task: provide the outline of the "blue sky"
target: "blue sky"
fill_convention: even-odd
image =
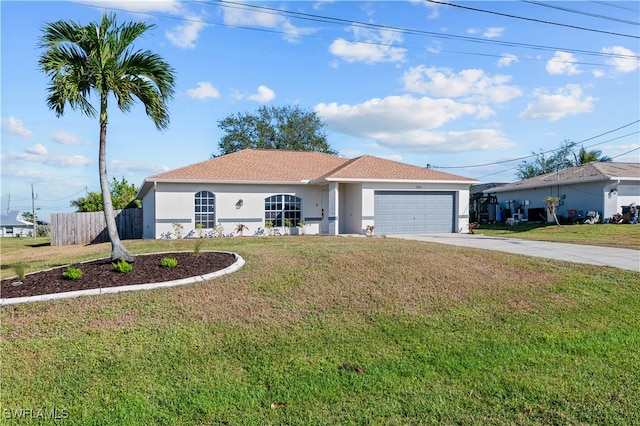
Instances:
[[[135,47],[157,52],[177,70],[176,96],[170,103],[171,123],[169,129],[159,133],[140,105],[124,115],[114,105],[110,108],[107,150],[109,176],[140,185],[146,176],[209,159],[223,135],[217,122],[231,114],[254,112],[262,105],[296,105],[317,112],[326,124],[329,144],[347,158],[367,154],[441,170],[487,182],[512,182],[520,159],[538,151],[558,148],[563,140],[572,140],[620,161],[640,162],[639,2],[596,2],[476,1],[441,4],[425,1],[287,1],[246,3],[206,1],[103,1],[61,2],[1,1],[1,185],[2,209],[10,209],[31,210],[31,184],[35,191],[39,217],[47,219],[50,213],[74,211],[68,204],[89,191],[98,191],[98,122],[68,108],[60,119],[45,104],[47,77],[37,69],[40,30],[47,23],[62,19],[86,24],[99,20],[104,10],[117,12],[118,21],[144,21],[157,26],[137,40]]]

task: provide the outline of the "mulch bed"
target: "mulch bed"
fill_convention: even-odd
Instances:
[[[23,281],[16,278],[2,280],[0,287],[0,298],[7,298],[23,297],[91,289],[164,282],[209,274],[231,266],[236,260],[232,254],[217,252],[201,252],[198,257],[192,252],[176,252],[171,253],[136,255],[132,272],[122,273],[115,271],[109,258],[71,265],[81,269],[83,273],[82,277],[77,280],[66,279],[61,275],[67,268],[66,266],[45,271],[27,274]],[[164,257],[177,259],[177,266],[170,268],[161,266],[161,262]],[[18,285],[12,285],[18,281],[22,283]]]

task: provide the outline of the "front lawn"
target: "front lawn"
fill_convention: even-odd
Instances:
[[[640,424],[640,328],[640,273],[399,239],[306,236],[262,238],[251,237],[207,240],[203,248],[237,252],[247,261],[243,270],[212,281],[174,288],[5,307],[1,309],[2,390],[0,401],[4,424],[39,424],[38,415],[58,415],[65,424],[126,425],[277,424],[309,425],[340,424],[536,424]],[[24,261],[28,268],[108,255],[109,244],[70,249],[47,247],[24,248],[8,254],[2,263]],[[191,249],[195,241],[128,241],[124,243],[134,253]]]
[[[640,250],[640,225],[622,224],[597,224],[593,225],[579,224],[558,226],[554,224],[523,224],[512,226],[497,224],[482,225],[473,232],[477,234],[524,239],[570,243],[634,249]]]

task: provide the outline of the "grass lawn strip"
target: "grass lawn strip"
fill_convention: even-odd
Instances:
[[[211,281],[181,287],[2,308],[3,408],[56,408],[68,410],[67,424],[487,424],[633,424],[639,422],[640,332],[637,327],[640,305],[640,273],[391,239],[289,237],[280,239],[250,238],[207,241],[206,249],[238,252],[247,262],[242,271]],[[173,250],[185,242],[126,243],[132,251]],[[340,367],[345,363],[362,368],[363,375]],[[6,424],[25,424],[24,420],[7,419]]]

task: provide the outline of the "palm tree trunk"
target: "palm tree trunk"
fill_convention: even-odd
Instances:
[[[108,233],[111,243],[111,260],[115,261],[124,260],[130,263],[134,261],[134,257],[123,245],[119,237],[113,207],[109,185],[107,177],[106,162],[106,140],[107,120],[106,99],[101,102],[100,125],[99,158],[99,167],[100,183],[103,201],[103,209]]]

